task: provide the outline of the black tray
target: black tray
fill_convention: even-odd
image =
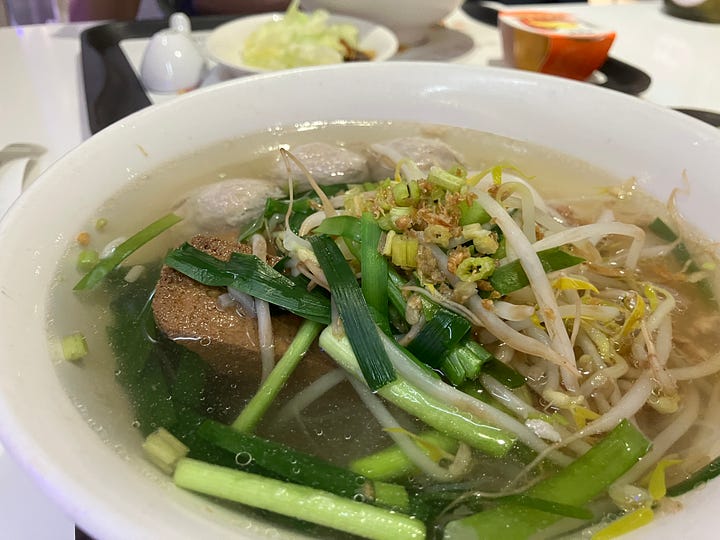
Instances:
[[[609,56],[607,60],[598,70],[604,75],[606,80],[598,85],[632,95],[638,95],[647,89],[651,83],[651,77],[640,69]],[[471,0],[464,3],[462,8],[465,13],[479,21],[497,27],[498,11],[485,5],[482,0]]]

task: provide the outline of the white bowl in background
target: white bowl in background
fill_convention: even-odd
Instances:
[[[267,22],[280,20],[284,17],[284,13],[265,13],[239,18],[219,26],[209,34],[205,43],[206,53],[210,59],[224,66],[237,75],[244,75],[272,71],[267,69],[246,64],[243,60],[243,46],[250,35],[259,27]],[[339,15],[330,15],[327,22],[329,25],[336,24],[350,24],[359,29],[359,50],[372,54],[372,62],[378,62],[388,60],[397,52],[399,44],[397,38],[391,30],[378,24],[357,18]]]
[[[715,180],[720,166],[720,132],[689,117],[620,93],[559,78],[511,70],[446,64],[393,62],[310,68],[253,76],[203,89],[141,111],[101,131],[50,167],[20,198],[0,224],[0,433],[4,445],[52,498],[88,533],[101,540],[126,539],[268,538],[279,534],[266,524],[179,489],[141,457],[138,434],[120,421],[127,416],[115,407],[112,393],[75,376],[78,367],[52,364],[46,336],[48,294],[54,282],[57,262],[97,207],[139,175],[204,147],[278,126],[301,125],[309,121],[386,120],[434,123],[473,128],[549,147],[601,167],[618,178],[637,176],[642,187],[664,200],[680,183],[685,170],[693,188],[679,200],[681,211],[714,240],[720,240],[716,217],[720,186]],[[720,481],[712,481],[703,490],[683,496],[684,510],[661,518],[627,538],[712,538],[720,523],[716,507],[720,497]],[[76,382],[82,395],[82,406],[92,423],[79,412],[80,405],[69,398],[66,386]],[[282,537],[293,538],[299,534],[282,531]],[[113,434],[107,443],[102,435]]]
[[[423,42],[426,37],[431,26],[439,23],[462,4],[464,0],[315,0],[301,0],[302,7],[307,10],[324,9],[332,13],[355,16],[372,21],[386,26],[395,32],[402,46],[412,46]]]

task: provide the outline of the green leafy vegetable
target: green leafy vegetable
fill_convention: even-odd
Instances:
[[[387,335],[391,334],[388,311],[388,260],[381,255],[378,248],[382,232],[370,213],[364,213],[360,221],[361,251],[360,255],[362,278],[361,286],[363,295],[366,300],[374,320]]]
[[[349,46],[357,50],[359,34],[358,28],[350,24],[329,24],[327,11],[319,10],[309,13],[299,11],[297,1],[292,3],[283,17],[263,24],[247,38],[242,46],[244,62],[248,65],[270,70],[275,70],[314,65],[342,63]]]
[[[379,337],[378,331],[369,308],[363,296],[353,272],[335,242],[329,236],[310,236],[310,242],[320,265],[330,286],[330,289],[342,319],[344,328],[368,386],[373,390],[377,390],[395,379],[395,373]]]
[[[603,439],[567,467],[532,487],[523,496],[561,504],[566,511],[568,506],[578,507],[586,504],[605,490],[613,482],[633,466],[650,449],[650,443],[629,421],[623,420]],[[502,530],[502,539],[511,540],[525,539],[560,519],[560,507],[546,509],[530,508],[526,500],[522,505],[506,504],[449,523],[445,528],[444,540],[454,540],[464,538],[494,538]]]
[[[408,345],[407,349],[422,361],[433,367],[440,367],[443,357],[459,343],[471,329],[471,324],[467,319],[446,309],[438,307],[424,325],[418,334]]]
[[[318,290],[309,291],[299,283],[282,274],[252,255],[233,253],[227,262],[221,261],[187,243],[167,255],[165,263],[172,268],[203,284],[210,286],[223,286],[232,287],[260,299],[281,307],[301,317],[323,324],[330,324],[330,303],[328,298]]]
[[[408,498],[404,488],[398,485],[384,484],[382,492],[389,498],[377,500],[376,483],[355,472],[331,464],[320,458],[297,451],[288,446],[246,433],[241,433],[218,422],[207,420],[199,426],[198,435],[210,442],[234,454],[240,467],[255,463],[263,469],[271,472],[277,477],[293,483],[324,490],[343,497],[352,498],[361,495],[366,501],[402,508],[407,508]]]

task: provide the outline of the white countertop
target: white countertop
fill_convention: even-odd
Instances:
[[[89,24],[51,24],[15,28],[11,27],[0,28],[0,147],[15,142],[29,142],[44,145],[48,151],[38,161],[30,176],[35,177],[47,166],[90,136],[83,91],[79,35]],[[612,56],[641,69],[651,76],[652,84],[640,97],[659,104],[674,107],[705,109],[720,112],[720,67],[717,57],[720,47],[720,26],[673,18],[662,12],[660,1],[648,0],[633,4],[591,6],[584,4],[560,4],[550,8],[574,13],[583,20],[616,30],[617,36],[611,51]],[[0,518],[3,539],[66,540],[74,538],[73,525],[0,447]],[[449,31],[437,30],[435,47],[405,53],[406,58],[443,59],[443,54],[464,49],[461,41],[470,42],[454,30],[472,38],[472,44],[451,61],[482,65],[498,65],[502,59],[497,28],[477,22],[459,10],[445,21]],[[124,45],[132,64],[137,66],[142,50],[142,42]],[[154,101],[169,99],[165,96],[151,96]]]

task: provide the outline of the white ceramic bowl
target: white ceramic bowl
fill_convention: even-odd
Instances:
[[[268,22],[282,20],[284,13],[263,13],[239,18],[219,26],[209,34],[205,46],[208,57],[212,60],[224,66],[237,75],[270,71],[259,67],[246,64],[243,60],[243,46],[248,37],[260,26]],[[399,44],[397,38],[393,32],[385,27],[375,23],[353,17],[338,15],[331,15],[328,19],[328,24],[352,24],[359,30],[359,49],[373,54],[372,61],[377,62],[388,60],[397,52]]]
[[[663,199],[678,185],[684,170],[691,180],[690,194],[679,199],[681,211],[715,240],[720,240],[716,217],[720,186],[716,179],[720,164],[720,132],[689,117],[616,92],[558,78],[516,71],[445,64],[396,62],[295,70],[245,78],[204,89],[137,113],[105,129],[58,161],[20,198],[0,224],[0,434],[6,447],[72,518],[97,539],[143,539],[254,538],[277,537],[276,530],[175,487],[140,456],[139,437],[121,421],[128,416],[113,405],[114,397],[100,386],[89,386],[75,365],[52,365],[46,340],[46,306],[58,259],[98,206],[138,175],[202,147],[277,126],[339,120],[399,120],[438,123],[475,128],[547,146],[599,166],[620,178],[636,175],[643,187]],[[714,538],[719,525],[720,481],[713,481],[704,489],[684,497],[685,508],[675,515],[662,517],[635,535],[646,539]],[[67,386],[75,384],[91,422],[87,422],[67,393]],[[125,451],[119,455],[114,445],[121,445]]]
[[[355,16],[382,24],[393,30],[403,46],[417,45],[423,41],[432,25],[439,23],[463,3],[463,0],[316,0],[301,0],[302,7],[307,10],[325,9],[333,13]]]

